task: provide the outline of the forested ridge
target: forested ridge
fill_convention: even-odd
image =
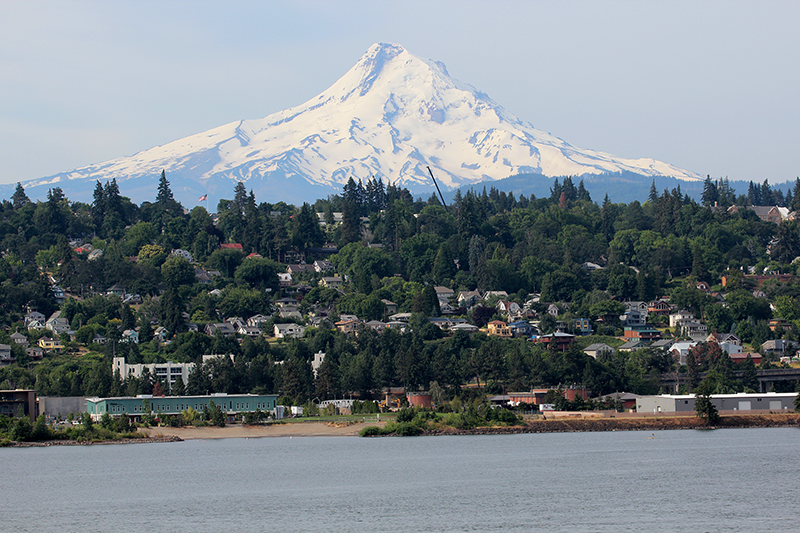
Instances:
[[[466,383],[491,391],[582,385],[596,395],[614,392],[658,393],[660,373],[679,369],[668,353],[651,348],[590,358],[581,351],[581,343],[565,351],[519,339],[503,339],[483,333],[444,332],[428,320],[442,312],[433,286],[444,286],[455,291],[506,291],[503,299],[527,307],[543,334],[574,318],[591,318],[598,335],[591,340],[612,342],[621,335],[619,320],[624,301],[668,298],[672,305],[691,311],[713,331],[732,332],[754,347],[777,336],[798,339],[800,284],[794,279],[755,286],[746,273],[796,273],[795,258],[800,255],[800,228],[794,219],[777,224],[761,220],[748,205],[780,205],[794,211],[800,203],[800,179],[790,191],[773,190],[766,182],[738,195],[722,180],[707,179],[701,203],[676,190],[652,191],[644,203],[593,202],[582,183],[554,180],[549,198],[519,196],[494,189],[458,193],[446,208],[436,197],[415,200],[407,190],[375,179],[348,182],[341,194],[298,206],[258,201],[240,182],[212,215],[200,204],[187,211],[173,198],[167,178],[162,172],[155,200],[136,205],[123,195],[115,181],[97,183],[92,204],[70,202],[59,187],[50,190],[46,201],[30,202],[21,185],[0,207],[0,343],[10,345],[15,363],[0,367],[0,389],[33,387],[41,395],[111,396],[152,393],[155,385],[170,394],[274,392],[301,402],[356,394],[367,399],[385,387],[439,391],[443,395],[465,394]],[[23,318],[31,309],[47,316],[60,309],[75,335],[61,334],[66,350],[34,361],[9,336],[23,332],[32,344],[51,331],[26,329]],[[154,376],[124,380],[111,374],[111,357],[124,355],[129,363],[174,361],[198,363],[187,387],[156,385]],[[406,330],[362,328],[356,337],[331,327],[341,314],[353,314],[363,321],[387,319],[386,300],[412,315]],[[333,273],[302,272],[293,276],[291,288],[280,287],[277,274],[291,264],[328,258],[346,282],[341,290],[318,285],[318,280]],[[258,314],[270,316],[260,337],[210,336],[202,332],[203,325]],[[730,359],[713,354],[693,360],[691,371],[712,370],[717,373],[716,391],[744,390],[753,383],[732,378]],[[493,298],[466,310],[452,300],[454,315],[480,327],[501,315]],[[273,340],[272,324],[294,320],[307,323],[310,317],[327,317],[306,330],[304,339]],[[277,299],[294,298],[303,318],[281,318],[275,313]],[[106,292],[116,284],[142,299],[130,304]],[[772,332],[767,323],[773,317],[787,320],[787,331]],[[315,377],[310,364],[316,352],[327,354]],[[123,342],[122,331],[137,330],[139,343]],[[234,354],[204,365],[202,354]],[[56,303],[54,286],[67,293],[63,303]],[[97,334],[108,340],[103,347],[91,343]],[[548,303],[558,306],[557,318],[546,312]],[[194,263],[171,252],[188,250]],[[153,335],[158,327],[166,328],[166,338]],[[239,242],[243,251],[219,246]],[[713,291],[699,290],[697,282],[706,282]],[[202,284],[197,273],[214,273]]]

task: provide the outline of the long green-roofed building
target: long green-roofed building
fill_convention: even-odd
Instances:
[[[112,416],[118,416],[125,414],[135,420],[148,413],[168,415],[180,414],[184,410],[191,408],[199,412],[206,412],[211,401],[228,415],[233,415],[256,411],[269,412],[275,410],[277,403],[277,395],[233,394],[216,393],[211,395],[197,396],[164,396],[140,395],[135,397],[95,398],[87,398],[87,410],[94,420],[98,420],[106,413]]]

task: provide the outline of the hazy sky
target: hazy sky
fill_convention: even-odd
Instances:
[[[418,56],[443,61],[453,77],[478,88],[520,118],[575,145],[628,158],[652,157],[704,175],[741,180],[784,182],[800,175],[796,160],[800,143],[800,2],[508,1],[230,2],[224,1],[52,2],[0,1],[0,184],[28,180],[127,155],[237,120],[258,118],[304,102],[333,84],[375,42],[396,42]]]

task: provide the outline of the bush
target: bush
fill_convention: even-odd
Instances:
[[[381,436],[385,434],[383,428],[376,426],[368,426],[361,429],[359,433],[359,437],[366,437]]]
[[[403,408],[398,411],[396,418],[397,423],[402,423],[411,422],[414,418],[416,414],[414,408]]]
[[[420,434],[421,430],[419,426],[413,423],[409,422],[403,422],[401,423],[396,423],[392,425],[392,432],[399,436],[416,436]],[[387,430],[389,429],[389,425],[387,425]]]

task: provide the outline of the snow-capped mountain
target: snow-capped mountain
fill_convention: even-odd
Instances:
[[[419,58],[396,44],[374,44],[347,73],[323,93],[301,105],[259,119],[234,122],[125,157],[24,183],[32,197],[52,186],[60,186],[71,199],[89,199],[96,180],[117,179],[122,193],[136,201],[153,200],[158,177],[164,169],[177,199],[193,203],[200,194],[210,193],[211,200],[231,196],[235,181],[243,181],[260,201],[308,201],[341,191],[341,187],[350,177],[367,180],[373,176],[408,187],[412,191],[430,191],[431,182],[427,167],[432,169],[441,186],[450,189],[527,172],[551,176],[576,176],[629,172],[645,176],[671,176],[684,180],[697,181],[701,176],[652,159],[624,159],[600,152],[578,148],[515,117],[483,93],[450,77],[443,63]]]

